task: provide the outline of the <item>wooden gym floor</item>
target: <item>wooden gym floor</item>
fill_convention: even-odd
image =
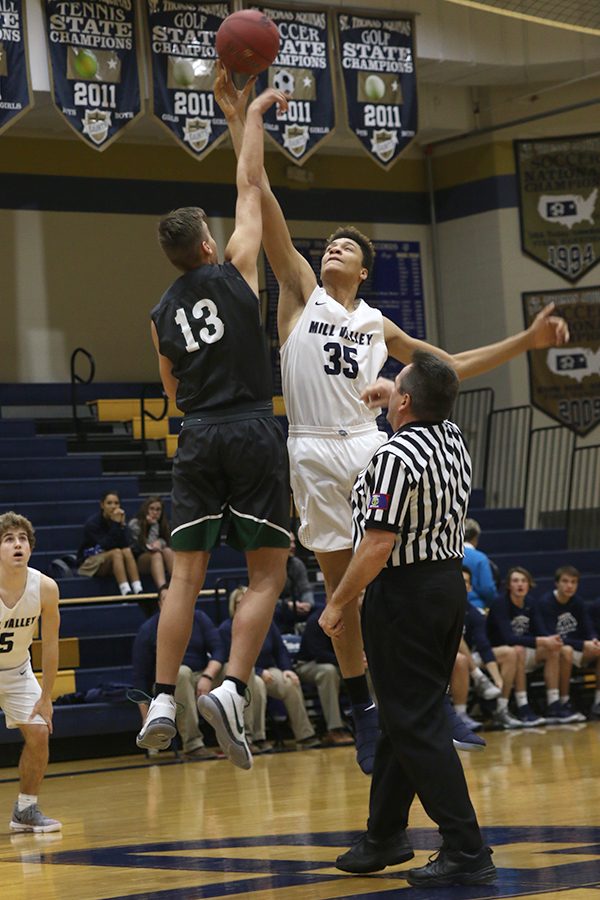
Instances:
[[[478,814],[499,871],[497,886],[419,890],[408,887],[402,873],[411,865],[421,865],[438,845],[438,835],[417,802],[412,809],[411,834],[416,853],[416,861],[375,875],[358,877],[337,872],[332,863],[366,822],[369,781],[356,767],[352,747],[281,753],[256,758],[252,772],[242,772],[224,761],[147,763],[141,755],[113,759],[51,764],[41,797],[42,810],[63,821],[63,833],[37,836],[9,834],[8,822],[18,788],[15,769],[0,769],[0,896],[5,900],[186,900],[250,897],[254,900],[318,900],[407,896],[405,900],[478,900],[509,897],[584,900],[600,896],[600,723],[487,735],[488,747],[484,753],[461,754]]]

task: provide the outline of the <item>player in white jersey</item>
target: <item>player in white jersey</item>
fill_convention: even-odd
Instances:
[[[58,667],[59,596],[56,582],[28,565],[35,542],[33,527],[27,518],[12,512],[0,514],[0,707],[4,713],[7,727],[20,729],[25,741],[19,764],[20,792],[14,806],[10,827],[11,831],[42,833],[60,831],[61,823],[43,815],[37,803],[39,790],[47,767],[49,751],[49,735],[52,731],[52,691]],[[41,616],[42,684],[41,689],[31,667],[29,650]]]
[[[324,577],[328,600],[339,583],[352,557],[350,490],[355,478],[384,439],[378,434],[375,419],[389,398],[394,382],[375,378],[388,355],[407,365],[416,349],[433,352],[455,368],[460,379],[482,374],[528,350],[563,344],[569,340],[566,321],[553,315],[553,303],[543,309],[528,329],[494,344],[452,355],[414,338],[357,297],[372,268],[374,250],[368,238],[352,227],[338,229],[327,241],[321,264],[321,289],[310,263],[294,248],[284,215],[264,173],[262,186],[263,246],[279,285],[278,322],[285,404],[290,426],[289,451],[294,498],[301,517],[300,539],[315,554]],[[377,731],[376,712],[367,692],[358,598],[343,609],[344,630],[334,638],[334,648],[353,706],[359,763],[364,772],[371,772]],[[227,119],[236,153],[242,144],[245,109],[253,79],[239,92],[226,72],[220,71],[215,84],[215,95]],[[320,620],[326,632],[330,625],[327,607]]]

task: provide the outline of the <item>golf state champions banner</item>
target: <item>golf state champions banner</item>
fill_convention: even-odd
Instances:
[[[134,121],[142,112],[136,44],[136,0],[87,0],[80,2],[64,2],[60,0],[45,0],[47,33],[51,71],[52,92],[55,105],[78,135],[96,150],[103,150],[115,140],[123,129]]]
[[[280,35],[280,50],[272,66],[258,76],[256,92],[261,92],[270,86],[290,93],[288,111],[279,116],[275,107],[269,108],[264,117],[264,129],[289,159],[298,164],[303,164],[335,130],[334,96],[331,69],[330,36],[327,13],[318,10],[280,9],[258,6],[253,8],[259,9],[277,25]]]
[[[30,92],[25,39],[24,0],[0,0],[0,134],[11,125],[33,105]]]
[[[520,198],[520,222],[522,251],[573,284],[597,264],[600,257],[600,134],[514,142]]]
[[[345,93],[345,103],[349,127],[373,159],[385,169],[390,169],[403,150],[415,136],[417,129],[417,99],[414,48],[414,21],[409,18],[367,18],[358,15],[337,13],[338,49]]]
[[[152,110],[155,117],[194,158],[201,159],[227,134],[227,122],[215,100],[213,92],[216,58],[215,39],[217,30],[230,11],[229,3],[210,3],[174,2],[170,0],[146,0],[152,76]]]
[[[550,303],[555,303],[556,314],[562,316],[568,323],[571,341],[566,346],[528,352],[531,401],[533,405],[577,434],[583,436],[587,434],[600,423],[600,286],[586,288],[551,291],[530,292],[522,294],[525,323],[528,327],[537,314]]]

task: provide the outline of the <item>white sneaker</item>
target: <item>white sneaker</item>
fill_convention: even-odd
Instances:
[[[168,749],[176,732],[175,720],[176,710],[176,703],[174,697],[169,694],[161,693],[151,701],[145,722],[136,739],[136,743],[138,747],[149,750],[164,750]]]
[[[480,697],[486,700],[490,700],[497,699],[501,693],[501,689],[495,684],[485,675],[474,682],[474,692]]]
[[[244,731],[244,720],[243,715],[245,702],[244,697],[239,695],[233,682],[226,680],[219,686],[206,695],[201,695],[198,699],[198,710],[203,717],[214,729],[220,747],[231,762],[236,766],[243,769],[250,769],[252,765],[252,755]]]
[[[503,729],[518,729],[523,728],[523,722],[519,719],[511,715],[507,708],[500,710],[496,710],[493,714],[492,718],[495,725]]]

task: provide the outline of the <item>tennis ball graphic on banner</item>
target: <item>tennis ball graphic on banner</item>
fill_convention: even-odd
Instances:
[[[381,77],[377,75],[370,75],[365,79],[364,86],[365,94],[370,100],[377,101],[383,99],[386,89],[385,83]]]
[[[74,58],[74,66],[76,71],[81,78],[90,79],[94,78],[96,76],[98,69],[98,62],[94,53],[88,50],[82,49],[75,53]]]
[[[195,75],[193,63],[188,59],[182,58],[174,61],[173,66],[173,76],[178,85],[184,87],[188,87],[192,85],[194,80]]]

